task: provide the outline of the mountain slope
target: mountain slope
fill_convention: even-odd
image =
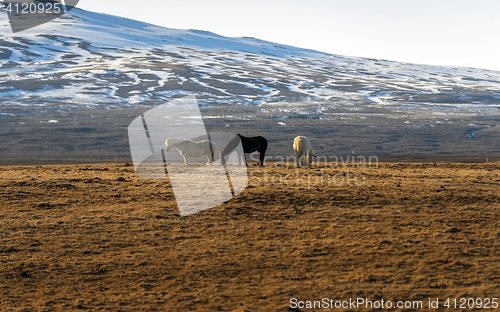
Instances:
[[[329,136],[332,127],[355,127],[335,136],[342,141],[331,147],[328,143],[320,146],[325,152],[338,151],[349,154],[352,149],[384,155],[410,153],[494,154],[500,152],[495,141],[500,110],[500,72],[469,68],[440,67],[334,55],[248,38],[226,38],[206,31],[170,29],[113,16],[75,9],[58,20],[12,35],[5,12],[0,13],[0,116],[6,129],[0,133],[12,131],[12,127],[20,131],[17,145],[26,146],[22,138],[35,130],[25,130],[28,125],[41,127],[40,122],[78,133],[83,130],[88,140],[88,131],[95,132],[95,127],[105,127],[104,133],[97,133],[84,149],[92,150],[112,140],[122,142],[105,155],[126,155],[126,133],[122,131],[138,113],[177,97],[195,94],[200,101],[207,126],[212,129],[235,127],[233,131],[261,132],[266,131],[290,133],[292,125],[303,127],[300,133],[320,138]],[[61,146],[57,155],[70,155],[83,147],[70,140]],[[458,149],[442,144],[451,137],[465,142]],[[0,154],[15,157],[20,150],[4,145]],[[479,148],[468,141],[477,139],[480,130],[488,138]],[[283,153],[289,145],[279,140],[277,153]],[[413,137],[423,129],[421,139]],[[373,140],[376,131],[381,140]],[[30,148],[42,149],[37,143]],[[32,157],[40,157],[40,151]],[[433,135],[436,127],[440,132]]]
[[[77,9],[59,19],[16,35],[10,35],[5,14],[1,14],[1,45],[0,92],[4,94],[2,104],[54,104],[63,101],[65,105],[94,105],[101,104],[117,105],[156,104],[171,96],[195,93],[206,103],[218,104],[233,103],[251,105],[266,102],[272,103],[301,100],[330,101],[339,104],[353,101],[369,105],[387,105],[403,108],[409,103],[412,109],[420,104],[442,104],[441,109],[451,106],[467,109],[467,103],[477,107],[500,104],[500,72],[463,68],[453,68],[408,64],[378,60],[344,57],[281,45],[250,38],[227,38],[208,32],[189,30],[173,30],[113,16],[88,12]]]

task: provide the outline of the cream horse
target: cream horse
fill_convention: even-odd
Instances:
[[[295,159],[296,167],[309,167],[316,157],[314,150],[310,141],[307,137],[303,136],[297,136],[294,140],[293,147],[296,155]]]
[[[168,152],[172,150],[172,148],[176,148],[184,158],[184,163],[188,166],[188,157],[192,157],[196,158],[199,157],[206,156],[208,160],[207,165],[211,165],[211,162],[214,161],[214,155],[215,147],[214,143],[208,140],[204,140],[196,142],[194,142],[191,140],[184,139],[168,138],[165,142],[166,151]]]

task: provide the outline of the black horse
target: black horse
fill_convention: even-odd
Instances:
[[[247,137],[237,134],[234,138],[230,140],[226,146],[220,153],[221,161],[224,166],[226,161],[225,157],[235,150],[241,141],[244,153],[248,153],[259,152],[259,166],[264,166],[264,159],[268,144],[267,140],[261,136],[251,137]],[[246,165],[246,159],[245,155],[240,155],[237,149],[238,161],[241,158],[245,160]]]

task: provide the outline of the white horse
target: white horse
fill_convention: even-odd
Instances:
[[[214,155],[215,147],[214,143],[208,140],[203,140],[198,142],[194,142],[191,140],[184,139],[168,138],[165,142],[166,151],[169,152],[172,148],[176,148],[184,158],[184,163],[188,166],[188,157],[195,157],[193,158],[201,157],[205,155],[208,159],[207,165],[211,165],[211,162],[214,161]]]
[[[309,167],[316,157],[314,150],[310,141],[307,137],[303,136],[297,136],[294,140],[293,147],[295,151],[296,156],[295,161],[297,167]]]

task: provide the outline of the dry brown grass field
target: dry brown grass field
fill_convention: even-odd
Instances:
[[[179,216],[169,181],[146,180],[135,175],[132,165],[124,164],[52,165],[38,166],[0,166],[0,311],[312,311],[316,309],[290,309],[290,298],[305,301],[328,299],[341,300],[361,298],[390,301],[406,300],[421,301],[425,310],[429,298],[440,300],[440,310],[447,311],[442,304],[446,298],[499,298],[500,270],[500,163],[385,163],[364,167],[320,165],[305,170],[269,163],[263,168],[249,167],[249,187],[225,204],[187,217]]]

